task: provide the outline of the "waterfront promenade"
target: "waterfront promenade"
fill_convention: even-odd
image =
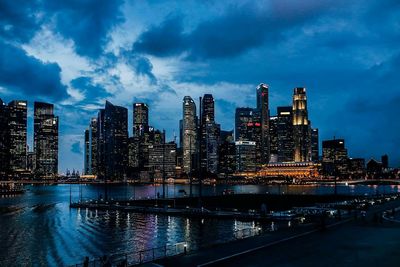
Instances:
[[[161,266],[323,266],[398,266],[400,261],[398,250],[400,246],[400,225],[376,218],[385,210],[400,206],[400,200],[396,200],[369,209],[365,218],[350,216],[327,226],[325,230],[317,229],[311,226],[294,228],[290,230],[269,234],[231,243],[215,246],[185,255],[166,259],[158,262]]]

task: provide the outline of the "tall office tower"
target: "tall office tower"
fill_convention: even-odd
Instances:
[[[148,132],[149,122],[149,111],[148,106],[144,103],[134,103],[133,106],[133,136],[136,137],[143,136],[143,135],[147,130]]]
[[[261,83],[257,88],[257,110],[261,112],[261,132],[262,130],[261,137],[261,164],[265,164],[269,162],[270,147],[269,132],[269,89],[268,85]]]
[[[89,126],[87,130],[85,130],[85,145],[84,160],[85,158],[84,170],[85,174],[90,175],[97,175],[97,153],[98,145],[97,138],[98,140],[97,131],[97,118],[92,118]]]
[[[200,142],[201,148],[201,165],[202,169],[210,173],[216,174],[218,171],[218,150],[220,131],[220,125],[215,123],[215,114],[214,99],[211,94],[205,94],[201,101],[201,138]]]
[[[97,174],[98,178],[103,179],[105,179],[106,166],[105,165],[105,111],[104,109],[100,109],[98,113],[97,122]]]
[[[91,169],[90,156],[91,152],[89,136],[89,131],[87,128],[84,133],[84,174],[87,175],[91,174]]]
[[[4,180],[8,179],[10,158],[9,151],[10,151],[8,123],[8,109],[5,103],[4,104],[1,98],[0,100],[0,180]]]
[[[105,157],[105,178],[113,180],[121,180],[125,179],[128,162],[128,112],[126,108],[114,105],[106,100],[106,103],[104,113],[104,133],[105,151],[104,149]]]
[[[312,161],[316,162],[319,161],[319,131],[317,128],[313,128],[312,130],[311,128],[311,138],[312,156]]]
[[[278,157],[278,162],[292,162],[294,158],[293,159],[294,154],[293,131],[293,125],[292,106],[285,106],[283,107],[278,107],[277,110],[278,119],[277,124],[277,133],[278,139],[277,143]]]
[[[347,150],[345,147],[345,143],[344,139],[334,139],[332,140],[326,140],[322,142],[323,157],[322,160],[323,166],[325,173],[330,174],[335,174],[336,170],[342,173],[346,171],[348,158]]]
[[[163,179],[163,172],[166,179],[171,178],[175,178],[176,158],[176,153],[177,147],[175,142],[168,142],[170,143],[150,145],[149,150],[149,168],[154,174],[154,178]]]
[[[235,159],[236,149],[234,139],[234,132],[233,130],[231,131],[221,131],[220,137],[219,156],[219,162],[218,167],[219,171],[218,171],[221,176],[221,178],[225,178],[229,177],[235,172],[236,166],[236,157]]]
[[[251,141],[237,141],[235,142],[236,152],[236,170],[240,172],[249,171],[256,171],[257,167],[255,163],[256,150],[256,146],[255,142]]]
[[[59,118],[53,114],[54,106],[51,104],[40,102],[34,102],[34,151],[36,155],[36,164],[35,175],[40,178],[55,178],[58,173],[58,134]]]
[[[183,155],[183,170],[187,173],[191,172],[194,168],[194,158],[196,154],[197,142],[196,143],[197,137],[197,125],[196,106],[194,100],[189,96],[185,96],[183,100],[183,108],[182,131],[182,135],[183,143],[182,141]]]
[[[214,99],[212,95],[213,94],[205,94],[202,100],[202,115],[201,113],[202,118],[202,122],[204,126],[207,123],[211,123],[215,121],[215,116]]]
[[[293,101],[293,127],[294,149],[294,162],[307,162],[311,160],[311,136],[308,117],[307,105],[306,88],[301,88],[297,87],[299,88],[294,88]]]
[[[183,119],[179,120],[179,148],[182,148],[183,146],[183,120],[181,120]]]
[[[235,115],[235,141],[250,141],[252,138],[249,133],[248,127],[253,123],[253,108],[243,107],[241,108],[236,108]]]
[[[13,172],[22,171],[26,170],[27,144],[27,101],[13,101],[8,104],[8,108],[9,120],[8,122],[9,126],[10,150],[10,167]]]
[[[97,118],[92,118],[90,123],[89,130],[89,134],[90,154],[90,174],[95,175],[97,175],[97,170],[98,162],[97,158],[98,154],[97,152],[98,148],[98,133],[97,126],[98,128]]]
[[[277,129],[278,125],[278,116],[272,116],[270,117],[269,126],[270,146],[270,158],[269,162],[278,162],[278,133]]]

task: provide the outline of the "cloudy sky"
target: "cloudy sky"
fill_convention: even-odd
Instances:
[[[22,0],[0,0],[0,97],[7,102],[17,98],[29,100],[29,144],[32,145],[32,128],[33,100],[47,101],[56,104],[56,113],[60,118],[60,172],[74,168],[81,170],[83,166],[83,133],[90,120],[104,104],[105,99],[128,108],[131,123],[133,101],[144,101],[150,105],[150,123],[157,128],[165,129],[170,140],[178,130],[178,121],[182,115],[181,100],[187,94],[196,99],[204,93],[212,93],[216,100],[216,118],[225,130],[234,129],[234,109],[239,106],[255,106],[255,87],[262,81],[270,85],[271,115],[275,114],[277,106],[291,104],[292,89],[299,85],[308,89],[310,118],[313,126],[319,128],[321,139],[341,137],[346,139],[350,156],[372,158],[388,152],[392,166],[400,166],[400,2],[396,0],[301,0],[229,1],[164,1],[72,0],[66,1]]]

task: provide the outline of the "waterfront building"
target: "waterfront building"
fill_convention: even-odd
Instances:
[[[269,126],[269,118],[270,120],[269,111],[269,88],[267,84],[261,83],[257,88],[256,92],[257,94],[257,109],[260,113],[261,117],[261,164],[265,164],[269,162],[270,154],[270,149]]]
[[[331,140],[326,140],[322,142],[323,154],[322,160],[324,172],[331,175],[338,174],[343,174],[347,172],[348,166],[348,155],[347,150],[345,147],[345,143],[344,139],[335,139]]]
[[[182,130],[182,140],[183,160],[183,169],[185,173],[191,173],[194,169],[195,157],[197,150],[197,125],[196,106],[194,100],[189,96],[185,96],[183,100],[183,107]]]
[[[270,163],[263,167],[257,174],[257,176],[264,177],[287,177],[300,179],[315,178],[319,178],[319,170],[321,165],[317,163],[311,162],[288,162],[284,163]]]
[[[97,171],[97,176],[101,179],[105,179],[105,174],[106,170],[105,163],[105,117],[105,111],[104,109],[100,109],[98,113],[97,120]]]
[[[235,142],[236,152],[236,168],[237,172],[247,172],[252,171],[252,172],[256,171],[257,167],[257,165],[255,161],[256,155],[256,143],[253,141],[237,141]]]
[[[97,166],[98,168],[98,161],[97,156],[98,158],[98,151],[97,153],[98,147],[98,133],[97,126],[98,128],[97,118],[92,118],[89,127],[89,151],[90,153],[89,158],[89,162],[90,170],[89,168],[90,175],[97,175],[98,171]]]
[[[36,157],[36,161],[35,176],[44,179],[53,179],[57,177],[58,173],[58,134],[59,118],[54,115],[54,106],[51,104],[40,102],[34,102],[34,150]]]
[[[272,116],[270,117],[269,126],[270,146],[270,158],[269,162],[278,162],[278,117],[276,116]]]
[[[278,158],[278,162],[290,162],[294,161],[294,153],[293,130],[293,110],[291,106],[277,107],[277,114],[278,118],[277,123],[277,134],[278,138],[277,143]]]
[[[150,145],[149,148],[149,169],[152,174],[154,179],[157,180],[163,179],[174,178],[175,180],[176,162],[176,151],[177,147],[175,142],[171,142],[167,143]]]
[[[252,131],[248,128],[253,125],[253,110],[252,108],[244,107],[239,107],[241,108],[236,108],[235,115],[235,141],[252,141]]]
[[[90,153],[91,153],[89,135],[89,131],[87,128],[84,133],[84,174],[87,175],[91,174]]]
[[[293,128],[294,150],[294,162],[306,162],[311,160],[311,136],[309,123],[308,116],[307,103],[306,88],[298,87],[294,88],[293,101]]]
[[[311,157],[312,161],[316,162],[319,161],[319,131],[317,128],[313,128],[311,131],[311,143],[312,155]]]
[[[350,158],[349,161],[349,172],[353,174],[361,174],[365,173],[365,159],[361,158]]]
[[[8,122],[10,154],[10,166],[11,170],[14,174],[26,171],[27,147],[27,101],[18,100],[14,100],[8,104],[8,115],[9,117]]]
[[[135,137],[139,137],[144,135],[144,133],[148,131],[149,123],[149,111],[148,106],[144,103],[134,103],[133,106],[133,136]]]
[[[219,156],[219,162],[218,166],[219,170],[219,174],[221,178],[225,178],[230,176],[235,172],[236,168],[236,149],[234,139],[234,132],[233,130],[231,131],[221,131],[220,137]]]
[[[201,168],[209,173],[216,174],[218,171],[218,150],[220,131],[220,125],[215,123],[215,114],[214,99],[211,94],[205,94],[201,101],[201,114],[200,141],[201,151],[200,160]]]
[[[9,141],[8,120],[8,109],[6,104],[0,98],[0,180],[4,180],[8,179],[9,169],[9,162],[10,164],[9,156],[10,146]]]
[[[382,156],[381,159],[383,169],[388,169],[389,167],[389,159],[388,154],[387,156],[386,154]]]
[[[112,180],[125,180],[126,171],[128,160],[128,112],[126,108],[114,105],[108,101],[106,101],[104,112],[104,130],[103,128],[104,144],[105,174],[104,178]]]

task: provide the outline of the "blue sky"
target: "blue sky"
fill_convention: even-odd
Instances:
[[[277,106],[291,104],[292,89],[297,86],[306,86],[309,98],[309,113],[313,126],[319,128],[321,140],[336,137],[346,138],[350,156],[369,158],[389,154],[391,166],[400,166],[400,88],[400,2],[396,0],[331,0],[205,1],[122,1],[116,0],[26,1],[1,0],[0,5],[0,97],[7,102],[17,98],[29,100],[29,144],[32,144],[32,109],[34,100],[47,101],[56,104],[56,113],[60,118],[60,173],[67,168],[83,169],[83,133],[90,120],[104,104],[105,99],[128,108],[132,120],[132,102],[145,101],[150,105],[150,123],[158,129],[164,128],[171,140],[174,132],[178,133],[178,122],[182,115],[181,101],[186,94],[196,99],[204,93],[212,93],[216,100],[216,118],[224,130],[233,129],[235,106],[255,106],[255,87],[262,81],[270,85],[271,114],[275,114]]]

